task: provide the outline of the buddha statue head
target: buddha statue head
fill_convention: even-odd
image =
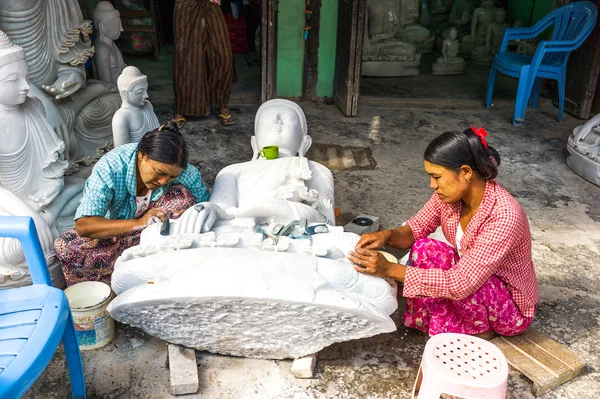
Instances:
[[[454,41],[455,40],[457,40],[457,36],[458,32],[456,28],[454,27],[452,27],[449,32],[449,38]]]
[[[502,24],[505,22],[506,18],[506,12],[504,9],[500,8],[496,11],[496,12],[494,16],[494,22],[498,24]]]
[[[107,1],[100,1],[94,10],[93,15],[93,20],[95,28],[98,34],[98,39],[102,41],[105,37],[113,41],[118,39],[123,30],[119,11],[115,9],[111,3]]]
[[[133,66],[128,66],[122,72],[117,81],[118,89],[122,99],[123,105],[132,105],[138,107],[144,106],[148,98],[147,88],[148,88],[147,76],[142,74],[138,68]]]
[[[254,153],[253,159],[258,158],[258,153],[264,146],[279,146],[279,157],[299,156],[303,158],[312,143],[312,139],[307,133],[307,123],[303,110],[295,103],[291,101],[283,99],[274,99],[268,101],[261,105],[256,114],[255,121],[255,134],[251,140]]]
[[[17,107],[25,102],[29,89],[29,85],[27,79],[27,73],[28,69],[24,51],[20,46],[14,45],[6,34],[0,30],[0,105],[9,108]]]
[[[481,5],[481,7],[486,8],[492,8],[495,6],[496,0],[482,0]]]

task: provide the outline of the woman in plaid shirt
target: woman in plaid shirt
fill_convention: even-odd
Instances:
[[[391,277],[404,283],[403,294],[407,299],[404,321],[405,325],[433,335],[446,332],[480,334],[494,331],[499,334],[509,336],[524,332],[532,321],[539,297],[536,277],[531,255],[531,237],[527,217],[521,205],[505,190],[493,180],[497,175],[500,158],[496,150],[486,144],[484,129],[469,128],[463,132],[446,132],[432,141],[425,151],[424,162],[425,169],[430,176],[430,187],[436,191],[423,208],[402,227],[363,235],[349,258],[359,272],[382,277]],[[385,245],[410,250],[409,266],[388,262],[377,250]],[[440,225],[450,245],[428,238]]]

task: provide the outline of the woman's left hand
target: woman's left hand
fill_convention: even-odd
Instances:
[[[365,249],[356,247],[354,251],[349,251],[348,259],[355,264],[355,268],[358,272],[379,277],[393,277],[392,272],[397,265],[386,260],[382,253],[376,250]]]

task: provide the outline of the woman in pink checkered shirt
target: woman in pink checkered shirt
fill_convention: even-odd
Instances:
[[[430,177],[430,187],[436,191],[423,208],[402,227],[363,235],[349,258],[359,272],[376,276],[393,278],[404,283],[403,294],[407,299],[404,320],[405,325],[433,335],[446,332],[477,334],[492,332],[508,336],[522,333],[531,324],[539,297],[536,277],[531,255],[531,237],[527,217],[522,207],[509,193],[493,180],[497,175],[500,162],[499,153],[484,141],[487,134],[484,129],[469,128],[463,132],[446,132],[434,139],[425,150],[424,167]],[[388,262],[377,250],[385,245],[410,250],[409,266]],[[427,237],[440,226],[450,245]]]

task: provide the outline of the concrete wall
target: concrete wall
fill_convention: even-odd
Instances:
[[[278,9],[277,67],[277,95],[281,97],[302,97],[302,86],[305,45],[303,38],[305,0],[285,0],[279,2]],[[318,97],[332,96],[335,67],[337,27],[338,0],[322,0],[319,39],[320,43],[319,50],[317,93]]]

